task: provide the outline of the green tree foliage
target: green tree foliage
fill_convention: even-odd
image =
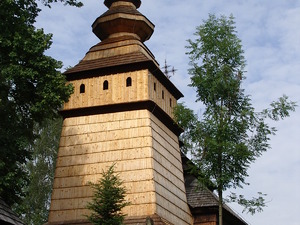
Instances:
[[[81,7],[83,6],[83,3],[79,1],[75,0],[40,0],[44,5],[50,7],[51,9],[51,5],[52,3],[61,2],[65,4],[63,5],[68,5],[72,6]]]
[[[197,101],[201,101],[206,109],[200,119],[190,110],[183,105],[179,105],[175,111],[175,116],[180,125],[186,129],[182,140],[187,144],[185,151],[192,150],[193,161],[197,167],[197,171],[201,171],[199,177],[200,182],[206,184],[213,182],[218,193],[219,199],[219,220],[222,225],[223,192],[229,188],[241,188],[247,184],[245,180],[249,166],[269,148],[270,135],[275,134],[276,129],[267,124],[267,119],[278,120],[288,116],[290,111],[295,111],[295,102],[289,102],[286,96],[281,97],[278,101],[271,104],[270,108],[257,113],[252,106],[250,97],[246,95],[241,87],[242,82],[245,78],[244,73],[245,62],[241,42],[237,36],[235,29],[233,16],[228,17],[222,16],[218,18],[214,15],[210,15],[202,26],[197,27],[195,41],[189,40],[189,45],[187,46],[190,63],[191,86],[195,88],[197,95]],[[247,207],[250,212],[260,211],[265,204],[263,195],[251,200],[247,200],[241,196],[232,195],[231,199]]]
[[[125,215],[121,211],[124,207],[129,205],[130,203],[126,202],[125,197],[126,191],[124,187],[122,186],[123,184],[118,175],[115,175],[114,169],[114,165],[107,170],[102,172],[102,176],[97,183],[91,185],[94,190],[94,196],[92,202],[88,203],[87,208],[91,210],[91,214],[87,217],[90,222],[96,225],[119,225],[123,222]]]
[[[56,161],[62,125],[62,118],[58,118],[54,120],[47,120],[43,126],[35,126],[35,132],[39,134],[39,136],[29,148],[33,152],[31,160],[27,162],[25,169],[28,171],[30,184],[24,188],[25,196],[20,204],[15,205],[15,211],[22,216],[22,220],[29,225],[38,225],[46,223],[48,218],[48,212],[50,205],[50,200]]]
[[[24,167],[25,163],[31,158],[32,152],[29,147],[33,142],[36,137],[33,131],[35,123],[41,123],[47,119],[56,117],[58,110],[65,100],[66,102],[73,90],[71,85],[65,85],[65,77],[57,70],[62,67],[62,63],[50,57],[45,55],[45,51],[51,47],[51,35],[44,33],[42,29],[36,29],[34,26],[35,19],[40,11],[35,0],[1,0],[0,5],[0,110],[0,196],[10,205],[19,201],[24,194],[22,190],[28,183],[28,174]],[[60,0],[67,4],[76,5],[77,1]],[[45,4],[53,2],[44,0]]]

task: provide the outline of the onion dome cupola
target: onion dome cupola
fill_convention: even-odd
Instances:
[[[103,3],[110,9],[102,15],[96,19],[92,26],[94,34],[102,41],[108,38],[112,37],[116,37],[124,35],[134,35],[139,38],[140,41],[144,42],[150,38],[154,30],[154,25],[143,15],[137,10],[141,4],[141,0],[107,0]]]

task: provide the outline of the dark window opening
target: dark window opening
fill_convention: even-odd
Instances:
[[[132,81],[131,77],[128,77],[126,80],[126,87],[132,86]]]
[[[82,84],[80,86],[80,93],[85,93],[85,86],[86,85]]]
[[[154,91],[156,91],[156,83],[154,83]]]
[[[164,91],[162,91],[162,99],[164,99]]]
[[[106,79],[103,83],[103,90],[108,90],[109,85],[107,80]]]

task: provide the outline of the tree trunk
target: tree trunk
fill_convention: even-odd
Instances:
[[[223,225],[223,198],[222,196],[223,192],[222,194],[222,189],[219,188],[218,192],[219,198],[219,225]]]

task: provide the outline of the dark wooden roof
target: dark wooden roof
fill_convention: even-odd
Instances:
[[[74,67],[70,69],[65,72],[66,75],[73,73],[81,72],[86,71],[98,69],[104,69],[102,68],[112,67],[130,64],[145,62],[150,61],[145,55],[140,52],[134,52],[132,53],[103,58],[92,60],[83,60],[78,64]]]
[[[123,36],[111,38],[106,39],[93,46],[89,49],[89,52],[92,52],[99,51],[103,49],[107,49],[106,45],[115,44],[117,44],[119,47],[120,45],[120,42],[129,41],[136,40],[134,41],[138,41],[140,40],[136,37],[131,35],[125,35]],[[152,54],[152,57],[154,57],[153,55],[147,47],[148,52]],[[120,46],[127,46],[124,44]],[[145,47],[146,48],[145,44],[143,47]]]
[[[24,225],[24,224],[10,208],[2,199],[1,197],[0,199],[0,224],[3,225]]]
[[[200,184],[197,179],[194,175],[190,173],[189,166],[186,164],[191,161],[182,153],[182,159],[184,171],[185,185],[186,189],[186,193],[188,204],[190,207],[193,215],[198,213],[213,212],[211,211],[218,212],[218,198],[213,192],[203,185]],[[224,212],[223,212],[225,220],[230,221],[230,224],[237,225],[247,225],[247,223],[236,213],[227,205],[225,203],[223,206]]]
[[[201,207],[205,207],[218,206],[218,200],[216,195],[205,187],[200,187],[199,184],[195,178],[186,188],[187,200],[188,198],[188,204],[193,208]]]

